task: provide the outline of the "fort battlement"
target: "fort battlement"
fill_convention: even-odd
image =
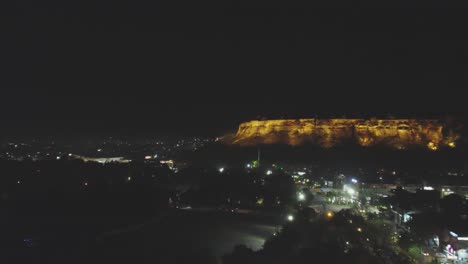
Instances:
[[[444,136],[444,126],[440,121],[431,119],[283,119],[279,120],[254,120],[240,124],[238,131],[232,139],[231,137],[229,144],[245,146],[260,144],[278,144],[299,145],[309,143],[316,144],[326,148],[331,147],[347,142],[352,142],[362,146],[384,145],[399,149],[404,149],[411,146],[422,146],[427,147],[432,150],[436,150],[443,146],[455,147],[455,142],[456,138]]]

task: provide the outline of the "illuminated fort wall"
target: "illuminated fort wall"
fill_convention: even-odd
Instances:
[[[440,146],[447,145],[451,147],[455,147],[455,139],[451,138],[444,138],[443,133],[443,125],[437,120],[395,119],[388,120],[378,119],[286,119],[282,120],[250,121],[241,124],[236,134],[230,143],[244,146],[260,144],[279,144],[300,145],[306,143],[311,143],[319,145],[323,147],[330,147],[347,142],[353,142],[362,146],[385,145],[399,149],[403,149],[412,146],[425,146],[433,150],[437,150]]]

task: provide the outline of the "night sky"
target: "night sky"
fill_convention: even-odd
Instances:
[[[316,1],[194,1],[182,0],[124,1],[106,0],[84,1],[47,1],[17,0],[6,8],[0,8],[1,50],[1,133],[6,135],[63,134],[199,134],[216,135],[237,127],[238,122],[261,117],[271,118],[329,116],[401,116],[405,117],[457,115],[465,116],[467,98],[462,94],[467,88],[468,70],[467,9],[448,5],[447,1],[352,1],[348,0]]]

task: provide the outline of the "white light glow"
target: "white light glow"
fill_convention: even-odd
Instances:
[[[269,169],[266,173],[266,175],[271,175],[273,172],[270,170]]]
[[[287,216],[287,220],[291,222],[294,220],[294,216],[290,214],[290,215]]]
[[[303,193],[299,193],[298,196],[298,200],[300,201],[304,201],[305,199],[305,194]]]
[[[217,170],[221,173],[224,172],[224,168],[222,167]]]

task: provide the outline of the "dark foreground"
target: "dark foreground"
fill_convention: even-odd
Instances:
[[[246,214],[224,213],[211,211],[176,211],[168,215],[157,218],[146,224],[133,229],[102,236],[99,240],[96,255],[100,262],[111,263],[183,263],[188,262],[192,263],[196,260],[212,262],[218,257],[230,252],[237,244],[243,244],[255,250],[261,249],[266,239],[272,236],[279,223],[270,217]]]
[[[173,210],[148,220],[96,234],[93,230],[75,229],[71,230],[59,229],[59,234],[43,234],[37,237],[32,236],[30,246],[26,240],[17,241],[17,247],[3,248],[1,263],[164,263],[216,263],[220,256],[232,251],[236,245],[243,244],[255,250],[261,249],[266,239],[272,236],[281,221],[278,217],[236,213],[228,213],[211,210]],[[49,225],[58,224],[58,220],[48,219]],[[26,233],[23,238],[29,239]]]

